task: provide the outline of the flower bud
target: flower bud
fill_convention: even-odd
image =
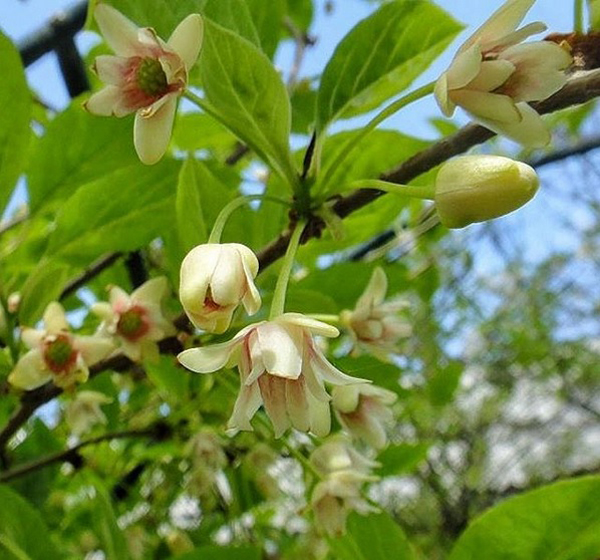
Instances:
[[[539,186],[538,176],[529,165],[502,156],[486,155],[471,155],[454,158],[442,165],[438,173],[435,184],[435,198],[438,215],[442,224],[449,228],[462,228],[472,223],[484,221],[505,215],[519,208],[533,198]]]
[[[256,256],[248,247],[235,243],[227,244],[205,244],[197,246],[188,253],[182,262],[180,280],[180,300],[187,315],[194,325],[201,329],[220,334],[226,331],[230,324],[233,313],[241,302],[249,315],[256,313],[261,305],[260,295],[253,281],[257,274],[259,265]]]

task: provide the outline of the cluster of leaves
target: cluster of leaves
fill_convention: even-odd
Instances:
[[[228,439],[219,435],[233,406],[235,375],[229,370],[212,377],[193,376],[177,365],[168,348],[158,363],[135,366],[113,360],[85,386],[113,399],[103,409],[108,421],[80,446],[70,447],[68,427],[61,420],[64,405],[73,395],[59,396],[58,405],[30,417],[37,407],[59,394],[51,391],[19,396],[9,389],[5,380],[21,350],[15,326],[36,324],[48,302],[59,298],[86,334],[98,326],[86,312],[90,301],[104,298],[107,284],[133,287],[148,276],[163,274],[177,287],[181,258],[195,245],[205,242],[221,208],[250,186],[252,169],[266,164],[269,170],[261,186],[267,194],[291,197],[296,191],[310,132],[318,131],[323,181],[313,184],[310,204],[317,208],[355,179],[375,178],[427,147],[427,142],[389,130],[377,130],[340,167],[331,167],[358,130],[326,134],[333,122],[365,114],[407,89],[456,35],[462,27],[433,3],[423,0],[386,2],[345,36],[317,80],[302,80],[291,71],[286,82],[271,63],[280,44],[291,41],[298,49],[307,48],[315,7],[311,0],[151,0],[114,0],[109,2],[141,26],[152,26],[165,38],[189,12],[204,14],[206,37],[200,60],[190,76],[191,85],[202,90],[210,113],[180,113],[173,138],[174,153],[152,168],[140,165],[131,142],[131,119],[99,119],[82,112],[79,98],[60,113],[48,114],[30,93],[16,47],[0,34],[0,55],[5,65],[0,100],[12,109],[0,114],[0,209],[7,205],[18,179],[27,187],[27,205],[9,224],[0,226],[0,297],[7,323],[0,348],[2,467],[0,474],[0,556],[10,558],[77,558],[101,549],[107,558],[320,558],[419,558],[418,548],[434,555],[451,549],[452,560],[476,558],[486,549],[486,558],[592,558],[598,553],[599,477],[583,477],[550,485],[504,502],[465,528],[468,521],[494,498],[464,502],[493,446],[485,447],[479,428],[492,429],[499,404],[491,399],[472,426],[458,405],[466,361],[450,358],[440,301],[448,267],[436,261],[436,248],[443,246],[444,233],[437,228],[421,237],[418,254],[385,266],[391,287],[409,286],[415,309],[415,337],[406,346],[407,357],[386,365],[370,356],[338,358],[335,364],[349,373],[367,378],[399,395],[399,421],[390,447],[379,455],[382,490],[389,481],[420,484],[422,500],[413,508],[380,500],[388,512],[349,519],[347,535],[330,539],[325,550],[316,527],[306,524],[304,488],[313,482],[291,455],[291,447],[309,451],[312,443],[299,439],[274,441],[259,421],[255,431]],[[423,210],[422,203],[380,200],[345,218],[343,240],[328,234],[303,246],[298,255],[304,276],[290,286],[287,307],[293,311],[337,314],[353,307],[373,271],[374,263],[345,262],[322,268],[323,256],[332,262],[400,219],[404,228],[417,224]],[[485,354],[487,371],[498,390],[514,390],[515,363],[525,368],[555,344],[555,323],[526,302],[533,315],[524,319],[502,310],[481,327],[495,350]],[[228,223],[223,241],[242,241],[259,253],[290,225],[287,209],[264,202],[257,207],[238,210]],[[571,387],[594,386],[595,352],[575,347],[564,351],[568,365],[545,364],[553,374],[570,377]],[[194,455],[193,438],[207,429],[225,453],[213,481],[205,470],[207,457]],[[462,477],[448,478],[444,463],[457,441],[470,443]],[[259,284],[267,305],[278,273],[275,266],[262,273]],[[17,291],[22,297],[17,314],[8,311],[7,297]],[[300,135],[304,147],[295,153],[290,150],[290,134]],[[541,327],[527,338],[517,327],[522,323]],[[168,303],[174,318],[182,311],[174,296]],[[102,44],[89,54],[90,59],[106,50]],[[203,344],[222,338],[203,336]],[[561,532],[547,530],[560,524]]]

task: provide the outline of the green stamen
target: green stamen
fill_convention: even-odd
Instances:
[[[148,95],[155,96],[165,93],[168,89],[167,79],[164,71],[159,61],[154,58],[144,58],[141,62],[137,71],[136,78],[137,84],[141,91]]]
[[[62,335],[58,335],[54,340],[45,342],[44,358],[47,365],[51,370],[57,373],[59,372],[68,370],[70,366],[74,363],[77,353],[73,348],[69,337]]]
[[[120,315],[117,325],[117,331],[120,335],[129,340],[136,340],[145,334],[148,330],[148,325],[144,319],[144,311],[140,307],[134,306]]]

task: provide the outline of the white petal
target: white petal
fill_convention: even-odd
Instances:
[[[95,115],[102,116],[111,116],[122,117],[132,113],[135,109],[129,106],[121,88],[117,86],[109,85],[99,91],[91,95],[88,100],[83,103],[83,107],[89,112]]]
[[[434,88],[434,94],[436,101],[442,112],[447,117],[452,117],[455,110],[456,106],[450,99],[448,93],[447,74],[443,73],[436,82]]]
[[[300,313],[284,313],[273,321],[285,324],[294,325],[308,329],[315,334],[333,338],[339,336],[339,330],[333,326]]]
[[[338,386],[334,387],[332,394],[332,404],[335,409],[343,413],[352,413],[358,408],[360,395],[360,391],[361,387],[369,387],[369,385],[352,384],[354,385]]]
[[[259,292],[254,283],[254,277],[256,276],[256,272],[253,273],[246,259],[242,259],[242,264],[246,282],[246,291],[242,299],[243,306],[248,314],[251,315],[255,314],[260,308],[262,302]],[[253,257],[257,260],[252,252]]]
[[[234,406],[234,409],[227,426],[229,430],[243,430],[252,431],[252,427],[250,421],[262,403],[262,400],[258,384],[254,384],[250,386],[242,385]]]
[[[447,87],[451,90],[461,88],[465,86],[473,80],[479,74],[482,61],[482,55],[479,45],[476,44],[463,52],[459,52],[446,72],[447,82]]]
[[[180,353],[177,357],[180,363],[192,371],[199,373],[208,373],[216,371],[224,367],[232,354],[242,341],[242,339],[235,338],[230,341],[205,347],[188,349]]]
[[[355,378],[344,373],[332,365],[324,356],[319,349],[315,347],[313,352],[313,356],[310,362],[312,368],[317,376],[334,385],[346,385],[356,383],[371,383],[371,381],[366,379]]]
[[[517,107],[521,115],[521,120],[517,123],[502,123],[495,121],[484,119],[474,116],[475,120],[487,128],[499,134],[507,137],[524,146],[535,148],[545,147],[551,141],[551,135],[540,116],[535,110],[525,103],[518,103]]]
[[[31,349],[36,348],[41,345],[46,335],[46,331],[38,330],[25,327],[21,332],[21,339],[27,347]]]
[[[203,40],[203,18],[198,14],[191,14],[180,22],[168,40],[167,43],[182,59],[188,72],[193,67],[199,55]]]
[[[331,427],[331,416],[329,404],[313,398],[309,394],[308,399],[310,423],[310,431],[318,437],[324,437],[329,434]]]
[[[177,104],[177,93],[171,93],[164,96],[164,103],[158,110],[154,111],[152,106],[144,110],[140,110],[136,113],[134,125],[134,144],[138,155],[140,159],[144,164],[151,165],[157,163],[162,157],[166,151],[170,140]],[[150,116],[143,116],[148,113]]]
[[[297,379],[300,375],[302,370],[303,338],[301,329],[291,327],[285,327],[274,321],[266,322],[256,329],[257,340],[250,348],[253,362],[258,361],[262,362],[266,371],[272,375],[293,379]]]
[[[238,305],[246,288],[246,280],[241,259],[239,253],[228,245],[224,245],[221,250],[211,278],[210,285],[213,300],[220,305]]]
[[[116,318],[116,314],[115,314],[111,305],[107,302],[96,302],[90,307],[91,312],[98,316],[104,321],[109,322]]]
[[[309,413],[305,380],[303,375],[296,380],[286,380],[285,384],[286,394],[286,400],[287,410],[293,427],[304,432],[308,431],[310,427]]]
[[[135,302],[140,302],[146,304],[154,304],[159,305],[161,301],[166,294],[168,289],[168,282],[166,277],[162,276],[151,279],[147,281],[131,293],[131,300]]]
[[[127,74],[131,66],[131,59],[112,55],[100,55],[96,57],[93,68],[100,80],[106,84],[121,86],[125,83]]]
[[[61,304],[57,302],[51,302],[46,308],[44,312],[43,319],[46,330],[49,334],[57,334],[69,330],[69,326],[67,322],[64,310]]]
[[[484,61],[481,65],[480,71],[476,78],[468,84],[467,89],[485,92],[490,92],[498,88],[504,84],[515,71],[516,66],[507,60],[495,60],[491,61]]]
[[[132,22],[117,10],[106,4],[97,4],[94,15],[104,39],[116,54],[122,56],[137,56],[140,52],[140,45],[138,39],[138,27]]]
[[[486,50],[494,49],[497,52],[516,44],[520,43],[532,35],[540,33],[546,30],[547,26],[541,22],[534,22],[527,25],[522,28],[486,45]]]
[[[131,303],[131,299],[128,293],[124,290],[118,286],[111,286],[109,293],[109,301],[111,305],[116,311],[121,312],[125,311],[130,307]]]
[[[477,42],[485,46],[489,43],[501,38],[514,31],[523,19],[536,0],[508,0],[487,19],[463,45],[458,51],[461,52]]]
[[[521,116],[512,99],[506,95],[467,90],[463,89],[451,93],[453,101],[467,111],[478,118],[484,119],[488,119],[502,123],[520,123]]]
[[[45,366],[40,349],[35,349],[29,351],[19,359],[15,367],[8,377],[9,383],[18,388],[28,390],[32,390],[43,385],[52,379],[52,375]]]
[[[286,381],[271,375],[264,375],[259,378],[258,382],[265,410],[273,425],[275,438],[279,438],[290,426],[290,421],[287,414],[285,386]]]
[[[89,366],[107,357],[115,348],[113,343],[110,339],[97,336],[76,336],[74,339],[74,347],[79,350],[84,361]]]
[[[368,284],[363,293],[358,300],[356,306],[358,308],[371,308],[382,303],[385,297],[387,291],[388,283],[386,275],[384,271],[381,267],[376,267],[373,272]]]

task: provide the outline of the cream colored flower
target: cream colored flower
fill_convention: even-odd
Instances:
[[[62,388],[67,388],[78,382],[85,382],[89,375],[89,367],[107,356],[114,348],[112,341],[101,336],[81,336],[70,334],[63,307],[57,302],[52,302],[47,306],[43,317],[45,329],[41,330],[26,328],[22,330],[22,340],[31,349],[22,356],[9,376],[8,381],[17,388],[33,390],[49,381]]]
[[[105,394],[95,391],[82,390],[77,393],[74,400],[68,403],[65,412],[65,420],[74,435],[79,436],[89,431],[95,424],[107,424],[106,417],[100,408],[101,405],[111,403],[112,399]]]
[[[411,335],[412,329],[406,320],[400,316],[400,312],[409,306],[407,301],[397,298],[385,300],[388,284],[386,275],[382,267],[376,267],[365,290],[358,300],[354,310],[344,310],[340,315],[341,321],[357,344],[384,361],[388,360],[391,353],[398,352],[397,345],[400,339],[405,338]],[[355,347],[355,353],[358,353],[358,347]]]
[[[318,473],[322,476],[322,480],[314,488],[311,498],[311,507],[314,513],[317,527],[331,536],[338,536],[344,533],[347,516],[353,511],[363,514],[378,511],[375,507],[370,505],[362,496],[361,487],[366,482],[374,482],[378,477],[371,475],[371,469],[380,465],[376,462],[370,460],[359,453],[343,438],[338,436],[331,438],[313,452],[310,457],[310,462]]]
[[[175,334],[175,327],[162,315],[161,302],[168,291],[167,279],[163,277],[158,277],[147,281],[129,295],[123,290],[116,286],[110,287],[109,302],[100,302],[93,305],[91,311],[103,319],[98,331],[107,336],[113,336],[117,339],[124,354],[133,361],[139,362],[145,359],[155,359],[159,356],[157,342],[164,338]]]
[[[367,384],[358,384],[334,388],[332,394],[332,406],[341,425],[352,435],[362,440],[376,449],[382,449],[387,443],[386,428],[393,423],[393,413],[390,407],[397,399],[397,395],[391,391],[375,386]]]
[[[84,106],[89,112],[97,115],[121,117],[136,111],[134,130],[134,144],[140,160],[146,164],[154,164],[164,155],[170,139],[178,98],[187,87],[188,73],[197,60],[203,40],[203,20],[199,14],[191,14],[178,25],[166,43],[150,28],[139,28],[118,11],[107,4],[97,4],[94,15],[103,37],[117,55],[100,55],[95,61],[94,70],[106,85],[103,89],[91,96]]]
[[[286,313],[273,320],[250,325],[239,332],[231,341],[206,347],[190,349],[179,354],[178,359],[188,369],[201,373],[215,372],[228,364],[236,364],[240,373],[241,387],[228,427],[232,430],[252,430],[250,421],[262,403],[274,427],[275,437],[279,437],[291,426],[301,431],[310,431],[319,436],[327,435],[330,430],[329,396],[324,387],[324,380],[336,386],[366,381],[348,376],[330,364],[315,343],[311,334],[334,337],[340,334],[336,328],[298,313]]]
[[[457,105],[466,110],[475,120],[491,130],[508,137],[526,146],[537,147],[546,145],[550,139],[550,134],[536,111],[529,106],[527,102],[544,100],[563,87],[566,81],[564,70],[573,62],[570,54],[555,42],[543,41],[521,44],[529,36],[544,31],[547,27],[539,21],[516,29],[536,0],[507,0],[459,49],[451,65],[436,82],[435,93],[438,104],[446,116],[452,116]]]
[[[186,255],[181,266],[179,296],[185,312],[194,325],[201,329],[220,334],[229,328],[233,313],[241,302],[250,316],[257,312],[261,304],[260,295],[254,283],[259,267],[258,260],[255,255],[248,247],[238,243],[215,244],[210,243],[197,246]]]
[[[442,165],[436,178],[435,187],[436,210],[442,224],[449,228],[461,228],[472,223],[484,221],[505,215],[521,207],[534,197],[539,185],[539,179],[533,168],[526,164],[505,157],[492,155],[470,155],[453,158]]]

